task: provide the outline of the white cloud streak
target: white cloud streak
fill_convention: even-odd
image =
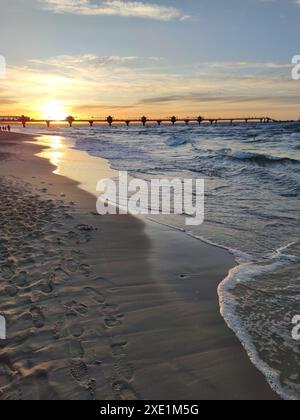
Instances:
[[[174,7],[161,5],[152,3],[148,3],[141,1],[113,0],[37,0],[43,4],[44,9],[57,13],[64,14],[70,14],[90,16],[116,16],[129,17],[144,18],[165,21],[169,21],[175,19],[186,20],[188,16],[183,15],[181,11]]]

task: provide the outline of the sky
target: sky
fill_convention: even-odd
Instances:
[[[0,29],[0,55],[6,60],[6,73],[0,71],[0,115],[28,115],[34,118],[62,118],[70,113],[78,118],[105,117],[110,114],[116,117],[137,117],[145,114],[150,117],[165,117],[173,115],[185,117],[201,115],[207,117],[269,116],[275,118],[300,118],[300,81],[291,79],[292,57],[300,54],[300,0],[143,0],[139,1],[123,0],[1,0]]]

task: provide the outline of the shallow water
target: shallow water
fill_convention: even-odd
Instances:
[[[299,231],[300,157],[300,123],[287,124],[265,124],[202,126],[149,126],[145,128],[139,126],[87,127],[78,127],[71,129],[64,127],[54,127],[50,130],[37,127],[30,129],[43,134],[64,136],[67,143],[94,156],[107,158],[114,169],[130,171],[131,175],[148,180],[153,177],[171,177],[204,178],[206,183],[205,224],[186,230],[185,219],[181,216],[161,216],[158,221],[175,226],[198,238],[209,241],[232,251],[240,264],[221,285],[219,290],[222,313],[228,324],[237,334],[254,362],[275,389],[285,398],[300,398],[300,378],[298,374],[300,343],[292,339],[292,318],[300,312],[299,306],[300,294],[299,264],[300,258]]]

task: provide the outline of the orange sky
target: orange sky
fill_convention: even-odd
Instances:
[[[139,0],[135,1],[123,0],[1,0],[0,95],[0,115],[14,114],[18,115],[25,114],[34,118],[61,118],[69,113],[81,118],[106,117],[109,113],[115,117],[139,117],[144,114],[150,117],[167,117],[173,114],[184,117],[201,115],[208,117],[268,116],[278,119],[299,119],[300,81],[292,80],[292,57],[300,54],[299,38],[300,0],[245,0],[239,2],[235,0]],[[7,71],[3,72],[4,56],[7,63]]]
[[[19,115],[24,114],[34,118],[62,119],[71,114],[79,118],[100,118],[110,115],[117,117],[137,117],[145,114],[150,117],[191,116],[202,115],[208,117],[269,116],[273,118],[299,118],[299,97],[295,88],[300,83],[290,79],[291,65],[287,63],[278,64],[245,62],[241,63],[203,63],[198,66],[171,69],[161,59],[130,57],[100,57],[94,55],[60,56],[44,60],[28,60],[24,66],[8,66],[5,79],[0,81],[0,115]],[[251,74],[255,68],[257,74]]]

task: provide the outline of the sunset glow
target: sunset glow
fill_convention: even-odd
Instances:
[[[44,104],[40,107],[40,112],[41,118],[45,119],[56,120],[64,120],[68,114],[68,110],[67,109],[62,102],[55,100],[52,101]]]
[[[0,102],[0,400],[97,401],[97,414],[113,417],[117,415],[134,420],[136,415],[201,416],[201,401],[300,400],[300,310],[299,306],[300,234],[300,0],[1,0]]]
[[[58,1],[48,0],[21,2],[17,0],[5,0],[5,6],[2,11],[2,36],[10,40],[10,48],[4,45],[0,53],[5,58],[7,65],[6,78],[1,80],[0,101],[0,115],[27,115],[33,118],[63,119],[70,114],[83,119],[92,118],[105,118],[109,115],[121,118],[131,118],[145,115],[150,118],[175,116],[188,117],[202,115],[209,117],[230,117],[267,115],[279,119],[299,119],[299,83],[291,79],[292,57],[300,51],[293,29],[297,27],[300,10],[299,2],[270,2],[258,0],[247,1],[252,20],[244,18],[242,2],[238,7],[230,5],[228,15],[221,12],[222,7],[215,9],[220,0],[182,3],[177,0],[150,2]],[[28,47],[19,52],[19,40],[10,24],[10,17],[14,12],[14,4],[18,5],[19,14],[14,16],[14,26],[23,25],[22,14],[31,7],[32,13],[27,23],[30,30],[25,32],[22,41]],[[278,29],[287,17],[290,22],[278,39]],[[269,16],[269,27],[267,37],[265,23],[259,16]],[[51,35],[56,39],[54,43],[48,38],[50,28],[56,28]],[[107,38],[108,31],[112,34],[106,42],[100,41]],[[257,44],[256,37],[263,38],[263,42]],[[256,20],[254,37],[252,19]],[[213,15],[214,25],[210,24]]]

